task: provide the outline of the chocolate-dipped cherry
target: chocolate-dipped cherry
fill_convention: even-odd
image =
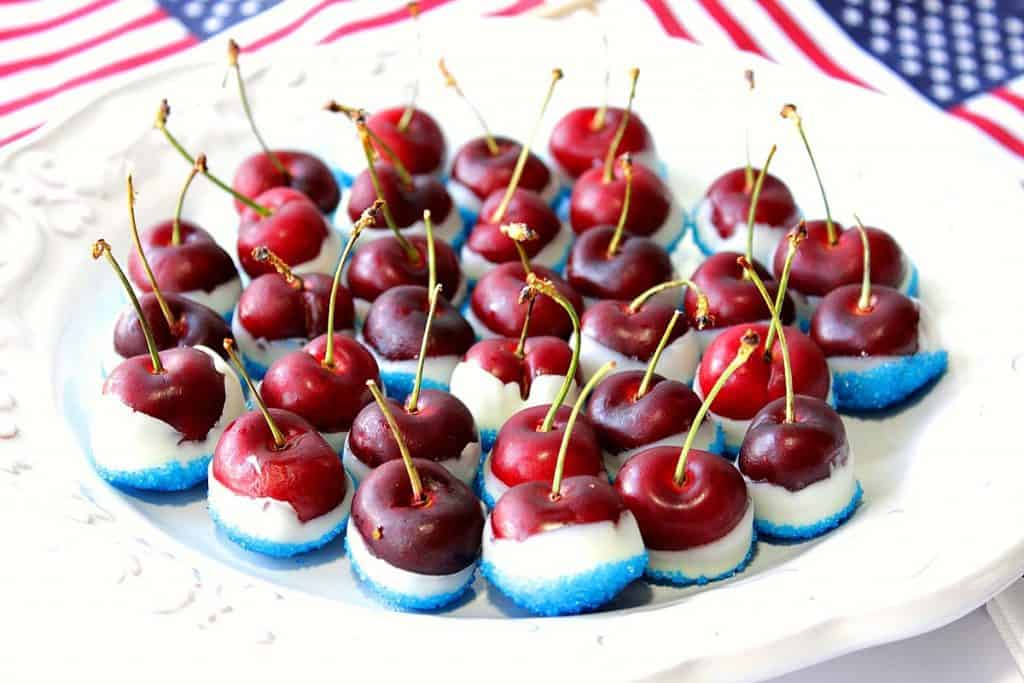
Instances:
[[[527,311],[518,341],[511,338],[485,339],[473,345],[453,371],[451,381],[451,393],[462,401],[472,413],[480,434],[482,450],[485,454],[490,452],[499,429],[509,417],[526,407],[553,403],[557,398],[561,387],[574,365],[575,350],[562,339],[550,336],[528,337],[531,314],[536,298],[534,290],[526,289]],[[579,384],[579,373],[575,372],[575,380],[566,397],[570,402],[575,396],[575,386]]]
[[[147,353],[126,359],[115,367],[107,377],[90,415],[90,459],[98,474],[113,485],[142,490],[167,491],[188,489],[202,481],[217,441],[228,424],[246,409],[239,381],[220,357],[207,347],[183,346],[160,351],[135,293],[113,255],[109,245],[101,239],[92,246],[92,258],[105,257],[124,286],[136,314],[147,345]]]
[[[863,245],[862,284],[841,285],[822,297],[811,321],[810,336],[823,351],[832,370],[836,405],[841,410],[877,410],[899,405],[943,374],[948,364],[947,352],[939,347],[925,309],[917,301],[892,288],[872,284],[871,258],[873,254],[868,231],[856,217],[857,226]]]
[[[640,452],[624,464],[615,481],[615,487],[623,502],[636,518],[648,553],[647,577],[655,581],[679,585],[703,584],[731,577],[745,568],[755,553],[754,509],[743,478],[727,460],[709,452],[692,448],[701,424],[717,394],[752,355],[761,340],[751,328],[743,331],[739,346],[698,410],[681,450],[673,446],[658,446]]]
[[[603,450],[605,467],[613,478],[624,463],[641,450],[657,446],[681,446],[684,441],[701,402],[687,384],[664,377],[656,372],[661,355],[670,339],[681,312],[675,310],[645,371],[627,370],[614,373],[597,386],[589,403],[586,414],[597,435]],[[696,443],[701,449],[710,449],[714,441],[715,431],[710,425],[702,425]]]
[[[179,195],[173,219],[155,224],[139,236],[136,231],[132,231],[138,251],[144,253],[152,269],[147,269],[139,253],[134,252],[129,256],[128,271],[134,285],[141,292],[151,291],[149,271],[164,293],[176,293],[207,307],[229,320],[242,288],[241,280],[230,255],[220,247],[210,234],[193,222],[182,220],[181,215],[186,193],[194,177],[206,167],[206,156],[199,154]]]
[[[328,307],[326,333],[312,340],[300,350],[289,353],[273,363],[267,371],[260,388],[261,395],[268,406],[297,414],[314,426],[333,448],[341,454],[351,425],[361,409],[372,401],[372,396],[366,386],[368,380],[379,380],[379,370],[373,355],[350,335],[334,335],[335,319],[341,275],[346,260],[359,234],[374,217],[371,208],[354,227],[335,272]]]
[[[519,483],[502,496],[495,507],[484,530],[482,571],[495,587],[517,604],[533,613],[548,616],[577,613],[594,609],[610,601],[630,583],[642,575],[647,559],[636,520],[620,499],[604,475],[567,475],[566,465],[575,424],[586,396],[614,364],[609,362],[583,389],[570,414],[560,441],[550,486],[547,479]]]
[[[231,540],[247,550],[276,557],[289,557],[322,547],[343,532],[348,518],[355,487],[347,475],[336,452],[306,420],[288,411],[268,408],[247,373],[230,340],[225,340],[224,347],[246,382],[258,409],[244,414],[230,424],[217,443],[208,475],[208,510],[217,528]]]
[[[615,360],[622,370],[644,370],[658,347],[663,331],[674,314],[678,288],[687,287],[697,299],[694,317],[694,330],[686,322],[673,326],[660,371],[664,377],[688,384],[692,381],[700,358],[699,332],[708,322],[708,301],[701,289],[691,280],[679,279],[665,282],[646,290],[631,301],[601,301],[588,308],[582,317],[582,333],[581,366],[586,379],[606,360]]]
[[[439,67],[447,87],[451,88],[469,107],[483,130],[482,136],[468,141],[456,153],[451,164],[450,177],[446,186],[458,205],[468,226],[477,223],[483,202],[488,196],[503,190],[511,184],[518,158],[522,152],[522,145],[513,139],[492,134],[483,116],[465,94],[442,58]],[[556,174],[552,173],[541,159],[531,153],[527,157],[519,182],[520,187],[536,193],[552,207],[561,196],[561,184]]]
[[[793,121],[807,152],[821,194],[826,216],[825,220],[806,221],[807,239],[791,266],[790,289],[797,307],[797,315],[805,330],[822,296],[839,286],[859,283],[863,276],[863,246],[859,235],[855,228],[846,228],[833,220],[823,182],[802,124],[802,120],[794,105],[788,104],[782,108],[782,116]],[[878,228],[866,228],[872,254],[870,276],[873,283],[897,289],[910,296],[917,296],[917,271],[909,262],[900,247],[890,234]],[[780,244],[774,252],[773,265],[776,274],[781,272],[786,259],[786,248]]]
[[[271,266],[253,259],[253,248],[264,246],[274,251],[297,273],[329,271],[335,264],[341,247],[339,235],[331,230],[317,207],[306,195],[289,187],[273,187],[252,198],[238,192],[203,166],[199,169],[205,177],[222,190],[244,205],[240,213],[240,223],[236,246],[240,264],[250,277],[272,272]],[[166,127],[171,108],[166,100],[162,100],[154,126],[162,132],[167,141],[191,165],[196,166],[196,160]]]
[[[381,435],[388,432],[400,455],[380,464],[362,480],[354,502],[346,542],[353,570],[381,601],[393,608],[422,610],[439,608],[458,599],[472,583],[479,558],[484,519],[481,505],[468,486],[433,458],[414,458],[405,440],[410,435],[397,421],[374,383],[368,382],[385,422]]]
[[[338,287],[336,296],[332,297],[334,291],[332,278],[319,272],[298,276],[272,251],[263,246],[253,249],[253,259],[270,264],[276,272],[257,277],[243,291],[232,320],[232,330],[241,350],[247,371],[257,379],[262,379],[271,364],[293,351],[297,351],[316,337],[326,332],[331,306],[335,309],[334,322],[335,330],[352,330],[354,325],[354,309],[351,294],[344,288]]]
[[[507,187],[494,191],[485,198],[479,214],[479,220],[473,227],[460,253],[464,271],[471,282],[479,280],[495,266],[516,260],[518,249],[511,238],[501,229],[507,223],[522,223],[530,227],[535,236],[527,245],[520,245],[534,263],[558,271],[564,263],[572,240],[571,231],[565,226],[542,196],[521,186],[530,151],[557,83],[563,76],[561,69],[555,69],[532,132],[520,152]]]
[[[340,190],[331,169],[319,158],[309,153],[293,150],[271,150],[257,128],[246,92],[245,85],[238,61],[240,49],[235,40],[228,40],[228,66],[234,71],[241,103],[252,132],[263,151],[247,157],[236,170],[232,185],[239,194],[255,198],[271,188],[287,187],[300,192],[311,200],[323,214],[332,214],[340,202]],[[236,198],[234,207],[241,213],[246,205]]]

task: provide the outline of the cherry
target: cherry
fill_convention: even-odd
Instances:
[[[529,395],[532,382],[537,377],[546,375],[565,376],[570,372],[572,353],[572,349],[563,339],[550,336],[521,338],[521,344],[514,339],[502,338],[488,339],[478,342],[465,353],[464,362],[473,364],[497,378],[503,384],[518,384],[521,398],[526,399]],[[575,380],[579,382],[578,372]]]
[[[430,291],[424,287],[412,285],[404,285],[390,289],[376,298],[364,323],[362,334],[371,347],[379,354],[389,360],[410,360],[418,357],[425,323],[430,309]],[[437,308],[426,352],[427,357],[454,355],[461,356],[474,344],[476,334],[454,306],[442,299],[437,302]]]
[[[389,156],[392,154],[414,175],[434,174],[442,170],[446,153],[447,145],[443,132],[435,119],[423,110],[414,109],[405,126],[400,126],[405,112],[405,107],[393,107],[376,112],[367,119],[366,124],[375,137],[374,146],[378,154]]]
[[[607,378],[594,392],[587,410],[587,417],[594,429],[604,450],[612,454],[635,449],[688,430],[700,406],[700,400],[690,388],[681,382],[666,379],[656,374],[651,378],[648,391],[642,395],[639,391],[645,372],[638,370],[615,373]]]
[[[512,488],[501,497],[490,516],[494,537],[522,541],[534,535],[559,527],[608,521],[617,522],[626,508],[605,476],[579,475],[566,477],[562,482],[558,498],[552,498],[550,486],[546,481],[527,481]]]
[[[626,172],[619,165],[607,178],[600,167],[592,168],[581,175],[574,186],[570,202],[570,222],[575,234],[581,235],[600,226],[614,225],[619,219],[625,205],[626,187],[631,181],[632,204],[623,228],[629,234],[644,237],[654,237],[669,218],[673,201],[671,192],[658,175],[641,163],[632,162],[632,179],[627,179]],[[681,229],[681,224],[674,227]]]
[[[399,229],[407,228],[419,220],[426,209],[442,223],[453,207],[453,202],[440,180],[432,176],[412,176],[407,183],[396,167],[386,161],[379,161],[372,166],[373,172],[367,169],[360,173],[353,182],[347,210],[348,216],[354,221],[380,197],[384,200],[395,223]],[[385,213],[371,227],[381,229],[388,227]],[[376,174],[377,182],[372,179]]]
[[[374,240],[362,245],[353,255],[346,275],[349,288],[355,298],[372,302],[389,289],[404,285],[428,286],[427,240],[425,236],[410,235],[406,239],[416,252],[416,258],[411,259],[402,244],[394,237]],[[442,294],[449,302],[454,300],[462,279],[457,253],[444,241],[435,241],[437,281],[443,285]]]
[[[143,317],[151,329],[156,347],[161,350],[179,347],[205,346],[223,355],[221,344],[223,339],[232,337],[231,329],[220,315],[208,308],[177,294],[165,294],[164,299],[175,324],[169,326],[154,293],[147,293],[138,297]],[[114,327],[113,346],[116,353],[125,358],[147,353],[145,336],[136,310],[126,309],[118,317]]]
[[[273,272],[272,266],[258,261],[253,256],[254,249],[263,246],[278,254],[287,265],[295,267],[318,259],[328,242],[329,228],[318,208],[303,194],[290,188],[276,187],[257,196],[257,202],[271,212],[266,215],[248,206],[241,211],[241,221],[237,241],[238,258],[243,268],[251,277]]]
[[[710,217],[711,223],[722,239],[728,239],[746,223],[754,202],[752,180],[746,168],[734,168],[719,176],[708,188],[705,197],[710,206]],[[754,212],[755,224],[771,226],[783,231],[795,225],[801,216],[793,196],[787,185],[776,176],[766,173],[762,190]],[[757,175],[764,170],[753,168],[750,173]]]
[[[526,303],[519,301],[521,291],[527,283],[528,276],[531,272],[543,279],[549,280],[561,295],[566,298],[577,313],[583,309],[583,302],[580,296],[573,288],[550,269],[533,265],[529,271],[521,262],[509,262],[494,268],[479,281],[471,296],[471,309],[474,316],[491,332],[499,336],[515,337],[523,326],[527,307]],[[541,299],[536,302],[530,327],[532,336],[555,336],[565,339],[572,331],[572,323],[568,314],[552,301]]]
[[[738,254],[734,252],[719,252],[708,257],[693,273],[692,279],[707,296],[709,307],[710,328],[718,329],[770,319],[771,311],[764,302],[752,281],[744,275],[744,268],[737,263]],[[773,297],[778,295],[780,283],[770,279],[770,273],[761,265],[753,261],[754,267]],[[697,314],[698,299],[695,291],[687,290],[684,300],[684,307],[691,322]],[[795,308],[792,300],[787,293],[783,298],[782,319],[787,325],[795,319]]]
[[[526,224],[535,236],[521,245],[530,259],[534,258],[546,246],[555,239],[561,229],[561,221],[546,201],[534,192],[523,188],[517,188],[509,195],[504,189],[491,194],[485,199],[480,212],[480,220],[472,229],[467,240],[466,248],[480,255],[490,263],[503,264],[517,259],[516,243],[501,230],[502,226],[512,223]],[[503,205],[507,208],[499,211]]]

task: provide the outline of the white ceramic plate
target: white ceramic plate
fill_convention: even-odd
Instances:
[[[688,676],[687,680],[757,680],[842,653],[937,627],[974,608],[1021,573],[1024,561],[1022,450],[1012,431],[1020,415],[1024,343],[1018,285],[1024,203],[1014,177],[974,162],[974,139],[933,114],[809,75],[758,63],[759,96],[744,97],[741,73],[753,59],[651,38],[613,44],[615,100],[622,100],[626,68],[636,63],[642,70],[637,106],[653,133],[678,195],[688,207],[715,176],[743,160],[743,125],[750,119],[755,161],[776,141],[781,147],[772,171],[786,179],[809,216],[820,212],[814,181],[795,131],[776,114],[782,102],[798,103],[841,221],[854,211],[895,233],[922,273],[921,291],[951,358],[949,374],[921,401],[885,418],[846,419],[866,500],[852,521],[821,541],[792,546],[761,545],[756,560],[742,576],[704,590],[678,590],[637,583],[608,609],[590,616],[553,619],[528,619],[479,579],[469,597],[439,616],[385,613],[356,585],[339,543],[301,559],[271,562],[236,549],[213,531],[201,491],[171,496],[128,496],[106,486],[85,466],[88,403],[99,387],[99,358],[109,344],[110,324],[121,299],[107,266],[89,261],[88,244],[103,235],[123,257],[128,247],[123,179],[126,168],[135,174],[141,224],[168,218],[186,166],[150,127],[160,97],[172,101],[171,128],[193,152],[207,152],[212,170],[229,178],[238,161],[255,148],[218,59],[179,64],[109,93],[32,138],[0,165],[0,233],[4,246],[0,264],[0,373],[8,375],[17,411],[0,399],[0,431],[16,423],[20,434],[0,447],[23,486],[46,481],[49,497],[83,491],[122,531],[171,552],[185,584],[206,572],[225,577],[219,587],[251,585],[286,596],[251,609],[278,639],[294,639],[318,650],[317,669],[297,661],[298,677],[322,678],[330,661],[371,663],[375,672],[400,671],[404,660],[366,632],[382,628],[415,658],[461,642],[466,650],[446,665],[444,677],[563,675],[607,679]],[[253,103],[264,134],[274,145],[306,148],[339,165],[360,168],[352,130],[341,118],[318,111],[328,98],[370,108],[399,102],[413,65],[371,36],[334,48],[247,61]],[[571,107],[601,100],[602,60],[596,36],[560,25],[518,21],[483,31],[464,26],[431,36],[462,83],[484,111],[493,129],[521,137],[528,131],[552,66],[565,69],[549,122]],[[442,121],[452,146],[477,133],[469,112],[441,84],[427,57],[420,103]],[[236,218],[229,202],[207,183],[196,182],[185,211],[232,249]],[[344,641],[356,646],[337,653],[328,644]]]

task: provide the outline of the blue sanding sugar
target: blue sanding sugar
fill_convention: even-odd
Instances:
[[[479,429],[482,453],[485,457],[492,450],[498,431],[497,429]],[[484,461],[482,457],[481,462]]]
[[[235,527],[227,525],[218,515],[215,509],[210,505],[209,512],[215,525],[232,541],[246,550],[273,557],[284,558],[312,551],[325,545],[344,532],[348,519],[348,514],[334,527],[320,537],[311,541],[300,543],[283,543],[260,538],[246,533]]]
[[[270,366],[268,366],[263,364],[242,353],[242,360],[246,371],[254,382],[262,380]]]
[[[415,381],[414,373],[398,372],[387,373],[381,372],[381,380],[385,387],[388,397],[403,403],[412,391]],[[449,384],[435,381],[424,377],[421,383],[421,388],[449,392]]]
[[[206,480],[208,467],[213,454],[203,455],[185,464],[176,461],[170,462],[162,466],[130,471],[107,468],[98,464],[88,451],[88,459],[101,478],[113,485],[122,488],[151,491],[180,491],[192,488]]]
[[[841,410],[867,411],[884,409],[903,403],[918,391],[942,375],[948,367],[948,355],[946,351],[940,350],[900,357],[864,371],[838,372],[833,373],[833,389],[837,406]]]
[[[756,530],[752,535],[751,543],[747,553],[740,563],[731,569],[719,574],[711,576],[701,575],[694,576],[687,574],[683,571],[672,571],[656,570],[648,566],[644,575],[653,583],[678,586],[705,585],[711,582],[727,579],[744,571],[753,559],[756,553],[757,543],[757,535]]]
[[[849,503],[841,510],[813,524],[801,526],[785,525],[777,525],[756,516],[756,506],[755,510],[755,529],[769,541],[773,539],[790,540],[808,540],[824,534],[838,527],[852,516],[863,498],[863,489],[858,481],[856,487]]]

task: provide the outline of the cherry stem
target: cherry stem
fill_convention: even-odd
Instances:
[[[507,237],[512,241],[524,271],[524,276],[529,275],[532,271],[528,255],[521,243],[537,239],[538,235],[524,223],[519,222],[501,225],[499,229],[501,233]]]
[[[142,245],[137,225],[134,208],[135,195],[132,178],[130,173],[127,178],[128,210],[131,236],[155,298],[170,331],[175,330],[177,323],[158,285],[157,281],[149,263]]]
[[[745,254],[747,259],[753,262],[754,225],[755,225],[756,210],[763,185],[766,176],[772,159],[777,149],[776,145],[772,145],[767,158],[758,175],[754,184],[748,212],[746,249]]]
[[[618,148],[624,136],[627,125],[631,116],[631,109],[635,95],[639,72],[639,68],[633,67],[630,71],[630,90],[627,104],[606,155],[603,174],[603,183],[609,183],[613,178],[613,167]]]
[[[654,286],[637,296],[628,306],[629,313],[636,314],[650,298],[664,291],[685,286],[693,290],[697,296],[696,322],[698,329],[703,329],[709,322],[709,302],[707,297],[696,283],[688,279],[677,279],[664,282]]]
[[[711,405],[731,375],[747,361],[760,342],[759,335],[749,328],[743,336],[739,347],[734,358],[721,374],[714,385],[705,398],[692,423],[679,455],[674,473],[673,480],[677,486],[682,486],[685,482],[685,470],[687,458],[697,433]]]
[[[572,408],[570,414],[564,427],[553,475],[550,496],[554,502],[561,497],[561,487],[571,434],[578,416],[588,396],[596,386],[616,365],[615,361],[608,361],[601,366],[584,386]]]
[[[272,215],[272,210],[259,204],[252,199],[242,194],[211,173],[204,167],[200,172],[215,185],[254,211],[263,218]],[[165,99],[161,103],[154,125],[157,129],[161,131],[170,144],[178,151],[181,156],[194,166],[197,161],[181,144],[173,135],[165,125],[170,112],[169,102]]]
[[[298,290],[303,288],[303,279],[293,272],[287,263],[266,246],[259,246],[252,249],[251,255],[255,260],[261,263],[269,263],[274,269],[285,281],[289,285]]]
[[[328,369],[334,369],[334,327],[336,299],[344,266],[353,249],[356,241],[364,229],[374,222],[380,209],[381,201],[377,200],[373,205],[365,210],[358,221],[353,225],[348,237],[345,247],[337,264],[333,279],[329,303],[327,326],[327,345],[322,365]]]
[[[414,503],[421,503],[424,499],[422,482],[414,464],[406,443],[400,431],[386,400],[374,380],[370,378],[366,384],[393,434],[407,472],[412,490]]]
[[[534,140],[541,126],[544,114],[552,97],[557,82],[562,79],[564,75],[561,69],[557,68],[552,71],[551,80],[539,114],[526,144],[522,146],[505,193],[499,205],[490,219],[492,223],[500,223],[504,217],[510,203],[519,183]]]
[[[262,148],[276,170],[286,178],[291,176],[277,156],[271,150],[260,133],[256,125],[247,96],[244,81],[238,61],[240,49],[237,43],[229,38],[228,45],[228,59],[230,68],[235,72],[236,81],[241,102],[251,130]]]
[[[525,356],[525,346],[528,336],[528,330],[536,299],[535,293],[531,290],[525,288],[521,294],[521,298],[520,303],[527,303],[527,308],[517,345],[514,352],[517,357],[521,359]]]
[[[435,315],[438,299],[442,286],[437,283],[429,292],[429,303],[428,312],[417,360],[417,367],[412,391],[406,402],[406,411],[412,413],[417,410],[423,375],[432,325]]]
[[[423,213],[423,217],[427,246],[428,284],[428,290],[433,291],[437,283],[435,241],[434,243],[433,227],[430,209],[425,209]]]
[[[624,232],[630,206],[632,193],[633,173],[633,168],[631,155],[627,153],[620,158],[620,165],[626,184],[622,207],[616,228],[607,249],[606,255],[609,259],[615,256],[618,251]]]
[[[159,374],[164,371],[151,327],[146,319],[136,294],[130,282],[113,255],[109,244],[104,239],[98,239],[92,246],[92,259],[98,259],[101,255],[105,256],[127,293],[135,311],[144,336],[151,359],[153,373]]]
[[[465,94],[461,87],[453,75],[449,70],[443,58],[438,61],[438,66],[445,81],[445,85],[453,90],[468,106],[477,120],[483,131],[484,140],[489,152],[493,156],[499,155],[500,150],[491,131],[486,122],[481,112]]]
[[[196,175],[203,171],[206,167],[206,158],[205,154],[200,154],[196,157],[196,161],[191,169],[179,194],[172,224],[171,244],[178,247],[181,243],[180,224],[184,201],[189,188]]]
[[[826,214],[826,226],[829,244],[834,246],[839,239],[833,222],[829,204],[821,176],[802,124],[802,119],[798,113],[795,105],[787,104],[782,107],[781,115],[793,121],[802,140],[813,169],[823,201]]]
[[[636,398],[642,398],[647,392],[663,352],[668,344],[671,334],[680,315],[680,310],[674,310],[672,316],[654,353],[650,359],[637,391]]]
[[[784,305],[789,280],[792,267],[793,259],[787,256],[779,280],[779,285],[774,304],[774,310],[779,311],[780,315]],[[790,241],[797,240],[803,240],[807,235],[805,223],[802,219],[797,225],[787,236]],[[773,341],[775,330],[772,326],[767,334],[766,346],[770,348]]]
[[[853,214],[855,219],[862,244],[863,252],[863,276],[860,296],[858,302],[858,310],[862,312],[868,312],[871,308],[871,271],[870,248],[867,232],[861,220],[857,214]]]
[[[570,318],[573,327],[574,339],[570,364],[564,380],[543,421],[540,431],[547,432],[551,430],[559,408],[565,400],[575,379],[579,361],[581,342],[581,330],[579,317],[573,306],[556,288],[550,280],[540,278],[530,272],[527,276],[527,288],[532,290],[534,294],[542,294],[548,296],[564,309]]]
[[[261,395],[254,384],[236,350],[234,340],[226,337],[223,341],[223,347],[248,387],[251,395],[264,418],[272,435],[275,446],[278,450],[283,449],[287,443],[283,434],[274,420]]]
[[[754,175],[751,162],[750,145],[750,117],[748,108],[747,124],[745,128],[745,153],[746,163],[744,171],[745,179],[744,193],[747,194],[752,190],[754,181]],[[753,92],[755,88],[754,70],[748,69],[744,71],[744,78],[748,86],[748,92]]]
[[[604,96],[602,104],[595,113],[590,123],[590,130],[596,132],[604,127],[606,119],[610,90],[611,75],[608,34],[605,31],[602,35],[602,44],[605,61],[604,86]]]
[[[404,133],[407,129],[415,112],[415,106],[419,90],[419,71],[417,68],[416,76],[409,102],[405,108],[396,126],[399,132]],[[422,61],[423,54],[422,45],[422,34],[419,19],[420,10],[419,2],[415,1],[407,2],[407,9],[413,21],[416,36],[415,40],[416,44],[417,60],[416,59],[417,67]]]

